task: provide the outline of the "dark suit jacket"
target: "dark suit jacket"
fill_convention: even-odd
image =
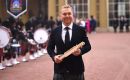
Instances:
[[[59,64],[56,64],[54,61],[54,72],[57,73],[65,73],[78,74],[84,72],[84,64],[82,58],[83,53],[84,54],[88,52],[90,49],[91,51],[91,46],[89,42],[88,37],[87,38],[85,30],[81,27],[75,24],[73,24],[72,31],[72,38],[69,46],[67,47],[65,47],[65,45],[62,39],[62,26],[60,26],[53,30],[50,36],[50,39],[49,40],[47,49],[48,53],[53,60],[54,56],[58,54],[62,54],[70,48],[83,41],[85,42],[85,44],[81,49],[81,53],[82,55],[78,56],[71,55],[67,57]],[[56,47],[56,52],[55,49],[55,45]]]

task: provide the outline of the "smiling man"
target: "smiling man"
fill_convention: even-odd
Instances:
[[[69,5],[63,5],[61,9],[60,16],[62,21],[62,25],[57,27],[57,28],[52,31],[50,36],[47,49],[48,51],[48,53],[54,62],[54,73],[53,80],[85,80],[84,77],[84,65],[82,57],[82,55],[86,53],[91,50],[91,46],[85,31],[83,28],[73,23],[74,20],[72,7]],[[60,57],[65,53],[65,52],[74,46],[80,43],[81,42],[85,42],[85,45],[81,48],[75,50],[72,54],[65,58],[64,59]]]

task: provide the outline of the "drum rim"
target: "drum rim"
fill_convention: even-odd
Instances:
[[[46,30],[45,28],[39,28],[35,30],[34,33],[33,37],[35,41],[39,44],[43,44],[44,43],[40,43],[35,39],[35,35],[38,30],[42,30],[46,32],[48,34],[46,35],[50,35],[49,34]],[[45,43],[47,40],[44,42]],[[50,36],[48,36],[48,37],[49,37]]]
[[[9,29],[3,26],[0,26],[0,29],[4,31],[5,32],[6,32],[8,39],[7,44],[3,45],[5,46],[0,46],[0,48],[5,48],[3,47],[7,46],[10,41],[11,35],[9,32]]]

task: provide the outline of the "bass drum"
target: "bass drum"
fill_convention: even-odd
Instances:
[[[48,37],[48,33],[44,28],[41,28],[37,29],[34,33],[34,39],[38,44],[42,44],[46,42],[47,42],[49,35]]]
[[[8,46],[6,45],[10,42],[11,34],[11,33],[9,29],[4,27],[5,26],[0,26],[0,48],[4,48],[6,46]]]

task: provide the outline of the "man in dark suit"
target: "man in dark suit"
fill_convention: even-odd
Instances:
[[[54,62],[54,73],[53,80],[85,80],[84,77],[84,65],[82,57],[82,55],[86,53],[91,50],[91,46],[89,42],[88,38],[84,29],[81,27],[73,23],[74,20],[73,15],[72,9],[71,6],[67,5],[63,5],[61,9],[61,13],[60,16],[62,21],[62,25],[57,27],[57,28],[52,31],[50,37],[48,44],[47,51],[48,49],[48,53]],[[78,44],[83,41],[85,44],[82,48],[75,50],[72,54],[67,57],[63,59],[61,57],[64,53],[66,51],[77,44]]]

